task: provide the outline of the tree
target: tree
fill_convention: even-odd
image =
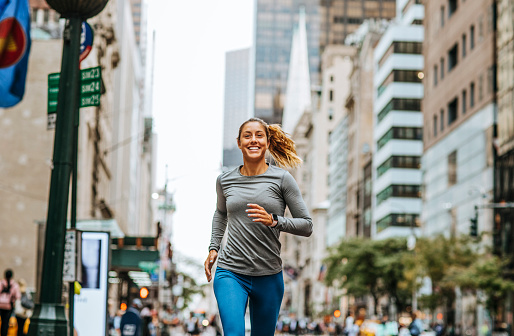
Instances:
[[[505,273],[506,267],[510,261],[509,259],[501,259],[500,257],[486,253],[477,258],[468,268],[455,267],[451,270],[445,280],[461,288],[475,291],[478,290],[482,291],[486,297],[484,304],[493,317],[497,316],[500,307],[504,304],[509,292],[514,291],[514,281],[508,278]]]
[[[329,255],[325,260],[327,267],[327,273],[325,279],[326,284],[346,289],[348,294],[355,296],[371,295],[375,304],[375,315],[378,301],[381,294],[379,286],[379,281],[381,273],[380,267],[377,264],[378,252],[374,247],[373,241],[357,238],[344,240],[338,245],[329,249]]]
[[[399,310],[403,310],[406,306],[412,291],[406,284],[404,275],[405,271],[404,259],[407,252],[406,240],[402,238],[393,238],[385,240],[369,240],[358,238],[345,239],[337,246],[329,250],[329,255],[325,261],[327,265],[327,275],[325,279],[326,284],[346,289],[348,294],[355,296],[372,295],[375,309],[374,313],[377,314],[378,299],[386,294],[390,298],[394,298],[394,303]]]

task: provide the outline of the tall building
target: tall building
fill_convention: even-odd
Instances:
[[[508,0],[497,0],[498,8],[497,33],[497,54],[498,90],[497,94],[498,110],[498,121],[497,125],[498,131],[497,156],[494,183],[495,203],[508,202],[514,202],[514,87],[514,31],[511,26],[514,19],[514,1]],[[510,209],[496,209],[495,214],[495,220],[493,232],[495,237],[494,245],[497,253],[510,255],[514,255],[514,233],[509,223],[514,223],[514,211]]]
[[[482,205],[491,199],[493,187],[493,164],[494,160],[493,143],[496,106],[496,62],[495,53],[496,31],[496,9],[494,0],[475,1],[433,0],[425,2],[426,24],[424,53],[425,61],[424,97],[423,102],[424,134],[423,174],[424,198],[422,221],[424,234],[429,235],[440,233],[450,236],[470,233],[470,218],[474,216],[474,207]],[[480,210],[478,214],[478,231],[490,231],[493,219],[491,210]]]
[[[373,79],[374,69],[373,54],[375,46],[385,30],[387,26],[383,21],[366,20],[357,31],[347,37],[346,42],[356,46],[357,53],[353,60],[353,68],[350,78],[351,88],[345,103],[346,112],[348,116],[348,147],[346,159],[347,163],[346,200],[346,212],[345,235],[351,237],[358,236],[371,238],[371,225],[372,221],[371,210],[371,168],[370,164],[372,156],[371,150],[373,141]]]
[[[238,129],[241,124],[250,117],[248,109],[249,63],[250,51],[249,47],[244,49],[227,52],[225,56],[225,79],[223,133],[223,166],[227,168],[239,166],[243,164],[242,154],[237,145]]]
[[[320,85],[320,55],[326,46],[332,44],[343,44],[346,36],[356,30],[363,21],[368,18],[383,19],[392,19],[395,15],[395,0],[294,0],[286,1],[264,0],[255,0],[254,43],[251,53],[251,80],[249,109],[254,115],[263,119],[270,123],[282,123],[282,116],[285,102],[288,68],[290,57],[293,31],[299,20],[299,11],[301,7],[305,7],[305,13],[309,60],[310,78],[313,85]]]
[[[371,236],[380,239],[396,236],[406,236],[416,232],[422,207],[421,192],[422,177],[420,167],[420,163],[423,152],[422,134],[423,128],[423,117],[421,111],[421,101],[423,97],[423,86],[422,82],[424,65],[422,52],[423,48],[424,30],[422,24],[424,17],[424,8],[418,1],[409,1],[397,0],[397,20],[389,26],[375,48],[374,57],[375,66],[374,83],[375,96],[373,110],[374,115],[373,172],[373,222],[376,226]]]

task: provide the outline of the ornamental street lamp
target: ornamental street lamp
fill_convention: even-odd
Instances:
[[[28,336],[45,336],[68,335],[68,330],[64,307],[61,302],[65,235],[68,209],[68,201],[70,185],[70,177],[73,165],[73,149],[74,125],[78,125],[79,93],[80,84],[79,71],[79,61],[81,26],[82,21],[100,13],[109,0],[47,0],[47,3],[67,20],[63,36],[63,47],[58,101],[57,106],[57,118],[55,131],[53,161],[45,237],[45,242],[39,300],[35,307],[29,328]]]

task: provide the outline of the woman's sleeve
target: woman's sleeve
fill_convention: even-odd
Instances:
[[[281,231],[293,234],[307,237],[311,235],[313,230],[313,224],[300,190],[295,180],[289,172],[286,172],[283,177],[282,182],[282,193],[287,206],[289,209],[293,218],[278,216],[278,221],[277,228]]]
[[[222,239],[226,229],[227,224],[227,220],[226,199],[223,193],[221,185],[221,174],[217,180],[216,185],[217,199],[217,203],[216,210],[213,217],[212,224],[211,239],[209,247],[209,251],[214,250],[219,251],[221,244]]]

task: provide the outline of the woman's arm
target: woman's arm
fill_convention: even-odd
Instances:
[[[313,230],[313,224],[306,205],[304,201],[300,190],[296,182],[290,173],[286,172],[283,177],[281,187],[283,196],[287,206],[289,209],[293,218],[287,218],[282,216],[278,216],[278,221],[277,228],[282,231],[296,235],[305,236],[307,237],[311,235]]]
[[[216,210],[214,214],[212,222],[211,239],[209,247],[209,251],[213,250],[218,251],[221,245],[221,242],[226,229],[227,223],[227,216],[226,201],[221,185],[221,174],[217,180],[216,185],[217,199],[217,203]]]
[[[211,235],[211,239],[209,247],[209,254],[204,263],[205,272],[208,282],[212,279],[211,269],[215,262],[217,258],[223,236],[225,232],[227,224],[227,219],[226,202],[221,185],[221,174],[217,180],[216,184],[217,198],[217,203],[216,210],[213,217]]]

